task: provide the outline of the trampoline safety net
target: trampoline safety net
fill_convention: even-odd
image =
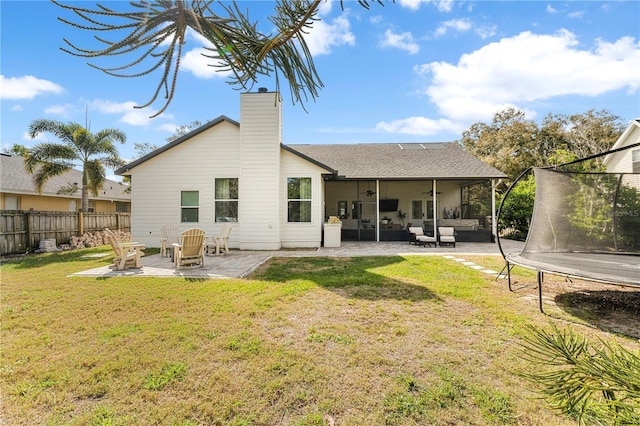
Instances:
[[[534,206],[528,235],[523,249],[515,263],[526,263],[538,269],[608,282],[624,284],[640,284],[640,174],[572,172],[545,168],[534,168],[536,188]]]

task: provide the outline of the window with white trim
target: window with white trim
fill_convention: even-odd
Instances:
[[[181,223],[195,223],[199,221],[199,191],[181,191]]]
[[[632,172],[635,173],[640,173],[640,149],[637,149],[632,151]]]
[[[291,177],[287,179],[287,210],[288,214],[287,219],[288,222],[302,222],[311,223],[312,190],[311,185],[312,182],[310,177]]]
[[[238,178],[215,178],[215,197],[214,206],[215,222],[238,222]]]

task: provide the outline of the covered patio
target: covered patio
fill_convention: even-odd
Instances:
[[[496,228],[496,207],[495,196],[496,188],[507,175],[475,158],[456,143],[396,143],[390,144],[325,145],[293,145],[285,147],[335,171],[324,175],[324,190],[323,197],[325,221],[331,216],[336,216],[342,221],[342,241],[406,241],[408,226],[419,226],[423,228],[425,235],[437,236],[439,226],[454,227],[457,241],[466,242],[495,242]]]

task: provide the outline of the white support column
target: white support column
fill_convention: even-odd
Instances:
[[[491,227],[492,237],[491,237],[493,241],[497,241],[497,231],[496,208],[495,196],[496,192],[496,187],[499,182],[492,178],[491,183],[491,199],[492,205],[491,209],[492,213],[492,225]]]
[[[432,187],[433,191],[432,195],[433,203],[433,232],[434,232],[433,236],[437,238],[437,184],[437,180],[433,179]]]
[[[380,197],[380,184],[379,180],[376,180],[376,222],[375,226],[376,232],[376,242],[380,242],[380,213],[379,209],[380,203],[379,205]]]

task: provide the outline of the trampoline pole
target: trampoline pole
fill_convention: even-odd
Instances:
[[[539,306],[540,313],[544,313],[542,301],[542,290],[543,272],[539,270],[537,274],[538,284]]]

